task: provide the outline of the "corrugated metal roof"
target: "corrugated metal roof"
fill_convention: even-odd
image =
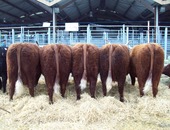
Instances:
[[[151,20],[153,21],[154,14],[154,10],[155,6],[159,6],[160,8],[160,4],[156,3],[155,0],[142,0],[144,1],[138,0],[49,0],[18,0],[12,1],[0,0],[0,24],[9,24],[22,24],[41,23],[47,21],[52,21],[52,8],[59,8],[60,12],[57,15],[57,22],[84,22],[109,21],[114,22],[114,20],[127,21],[144,21]],[[166,5],[166,12],[164,12],[160,13],[160,20],[162,19],[166,21],[166,22],[170,20],[167,16],[170,12],[170,5]],[[49,4],[46,5],[45,2]]]

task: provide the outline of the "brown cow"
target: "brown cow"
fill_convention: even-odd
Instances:
[[[81,97],[80,96],[82,89],[83,91],[86,87],[86,83],[89,82],[90,84],[90,93],[92,98],[95,98],[95,93],[97,78],[98,74],[99,60],[99,50],[97,46],[89,44],[84,44],[78,43],[80,44],[77,44],[72,47],[73,58],[73,62],[72,73],[74,78],[75,88],[76,86],[77,99],[78,101]]]
[[[9,82],[9,86],[10,100],[14,99],[13,98],[14,92],[16,92],[16,94],[22,94],[23,87],[21,86],[26,85],[27,85],[29,89],[29,92],[32,97],[34,96],[34,88],[37,84],[41,73],[40,66],[39,52],[39,48],[36,44],[28,43],[16,43],[10,45],[7,52],[7,71]]]
[[[71,62],[72,54],[71,49],[69,46],[62,44],[50,44],[41,48],[40,54],[42,74],[44,75],[46,84],[48,88],[49,102],[51,105],[53,102],[53,93],[54,91],[57,95],[58,94],[60,90],[60,93],[63,98],[66,90],[66,87],[68,80],[69,75],[71,71]]]
[[[135,77],[137,77],[139,85],[140,95],[141,96],[142,96],[147,93],[150,89],[152,86],[153,97],[156,97],[158,90],[158,86],[160,79],[161,74],[163,69],[164,61],[164,52],[160,45],[155,43],[150,44],[149,42],[148,44],[144,44],[136,45],[131,51],[130,70],[130,74],[133,86],[135,83]]]
[[[118,83],[118,88],[120,96],[120,101],[124,102],[124,95],[123,95],[125,80],[126,80],[126,76],[128,73],[130,58],[130,56],[129,51],[127,46],[118,44],[105,44],[100,50],[100,74],[102,83],[103,95],[106,96],[106,90],[107,92],[111,89],[112,85],[112,81],[117,81]]]
[[[170,64],[169,64],[165,66],[163,70],[162,74],[166,74],[165,75],[170,77]],[[169,87],[170,89],[170,84]]]

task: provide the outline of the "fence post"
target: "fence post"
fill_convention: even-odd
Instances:
[[[30,34],[28,29],[27,33],[28,37],[27,35],[27,40],[29,43],[29,38]]]
[[[51,42],[51,30],[49,26],[48,31],[48,44],[52,43]]]
[[[152,42],[154,42],[154,29],[152,29]]]
[[[143,38],[143,33],[140,33],[140,43],[144,43]]]
[[[126,41],[125,36],[125,24],[123,24],[123,31],[122,29],[123,33],[122,31],[123,35],[123,43],[125,43],[125,39]]]
[[[21,27],[21,31],[20,38],[20,42],[24,42],[24,27]]]
[[[167,38],[168,32],[168,28],[166,26],[165,30],[164,39],[165,40],[164,45],[165,55],[165,59],[167,59]]]
[[[87,43],[90,43],[91,39],[91,34],[90,25],[88,23],[87,30]]]
[[[150,43],[150,21],[148,21],[148,31],[147,29],[148,33],[148,43]]]
[[[132,31],[132,42],[134,45],[135,40],[134,42],[134,28]]]
[[[127,34],[126,43],[130,42],[129,41],[129,27],[127,27],[126,30],[126,36]]]
[[[73,33],[70,33],[70,44],[74,43],[73,42]]]
[[[12,31],[12,44],[15,43],[15,32],[13,28]]]
[[[108,43],[107,34],[104,30],[103,35],[104,42],[105,44]]]

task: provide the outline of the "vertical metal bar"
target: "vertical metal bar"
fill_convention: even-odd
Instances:
[[[168,28],[166,26],[165,30],[164,39],[165,40],[164,45],[165,55],[165,59],[167,59],[167,42],[168,38],[167,40],[168,36],[167,37],[168,33]]]
[[[156,22],[155,20],[156,24],[156,44],[158,41],[158,28],[159,24],[158,26],[159,18],[158,6],[156,6],[156,11],[155,9],[156,13]]]
[[[2,38],[2,34],[0,29],[0,41],[2,41],[1,36]]]
[[[126,30],[126,43],[130,42],[129,41],[129,27],[127,27]]]
[[[87,43],[90,43],[91,41],[91,34],[90,25],[88,23],[87,30]]]
[[[74,43],[73,42],[73,33],[70,33],[70,44]]]
[[[148,31],[147,29],[148,33],[148,43],[150,43],[150,21],[148,21]]]
[[[23,27],[21,27],[20,40],[21,44],[23,42],[23,38],[22,40],[23,36]]]
[[[140,43],[144,43],[143,38],[143,33],[140,33]]]
[[[57,42],[56,41],[56,32],[55,31],[56,21],[55,8],[53,6],[53,43]]]
[[[27,36],[28,34],[27,40],[29,43],[29,38],[30,34],[28,29],[27,33],[28,31]]]
[[[51,40],[51,32],[50,34],[51,30],[49,26],[48,31],[48,44],[50,44]]]
[[[152,42],[154,42],[154,29],[152,29]]]
[[[12,44],[15,43],[15,32],[13,28],[12,31]]]
[[[135,41],[134,36],[134,28],[132,31],[132,42],[134,45],[134,39]]]
[[[106,45],[107,41],[106,36],[106,32],[104,30],[103,35],[104,42]]]
[[[125,36],[125,24],[123,24],[123,31],[122,29],[123,33],[122,31],[123,35],[123,43],[125,43],[125,39],[126,41]]]

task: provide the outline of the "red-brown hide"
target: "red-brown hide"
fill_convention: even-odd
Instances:
[[[28,86],[30,95],[33,97],[34,95],[34,88],[37,84],[41,73],[40,66],[39,52],[39,48],[36,44],[28,43],[16,43],[10,45],[7,52],[7,71],[9,82],[9,86],[10,100],[14,99],[13,98],[14,93],[15,89],[15,84],[19,76],[22,81],[23,85],[24,85]]]
[[[129,51],[127,46],[123,45],[115,44],[105,44],[100,50],[100,75],[102,83],[103,95],[106,96],[107,89],[106,84],[106,83],[108,76],[112,79],[111,80],[110,85],[112,81],[117,81],[118,83],[118,88],[120,96],[120,101],[124,102],[123,90],[124,92],[124,86],[126,78],[126,76],[128,73],[130,57]],[[110,71],[110,75],[109,72],[109,70]],[[110,70],[109,69],[110,67]]]
[[[80,99],[80,95],[82,90],[85,88],[86,84],[86,82],[90,82],[89,83],[91,97],[95,98],[95,93],[97,78],[98,74],[99,60],[99,50],[97,46],[89,44],[84,44],[78,43],[80,44],[77,44],[72,47],[73,59],[73,63],[72,72],[74,79],[76,92],[77,94],[77,99]],[[81,82],[84,80],[84,87],[81,86]]]
[[[66,87],[68,80],[69,75],[71,71],[71,60],[72,56],[71,49],[69,46],[62,44],[49,44],[51,45],[47,45],[41,48],[40,52],[41,66],[42,74],[44,75],[46,84],[48,89],[49,98],[49,102],[50,104],[53,103],[53,94],[54,90],[56,93],[58,93],[56,89],[56,92],[55,89],[55,83],[59,85],[58,88],[59,86],[58,91],[59,89],[62,96],[63,98],[66,90]]]
[[[163,70],[162,74],[166,74],[165,75],[170,77],[170,64],[166,65],[163,69]],[[169,87],[170,89],[170,84]]]
[[[160,79],[161,74],[163,69],[164,61],[164,54],[163,50],[159,44],[153,43],[151,44],[144,44],[136,45],[131,51],[130,70],[130,74],[133,86],[135,83],[135,77],[137,77],[139,85],[140,95],[141,96],[142,96],[146,93],[144,93],[145,88],[147,85],[146,80],[147,82],[147,79],[151,81],[150,89],[151,88],[152,88],[153,96],[156,97],[158,90],[158,86]],[[146,86],[145,85],[146,83]]]

